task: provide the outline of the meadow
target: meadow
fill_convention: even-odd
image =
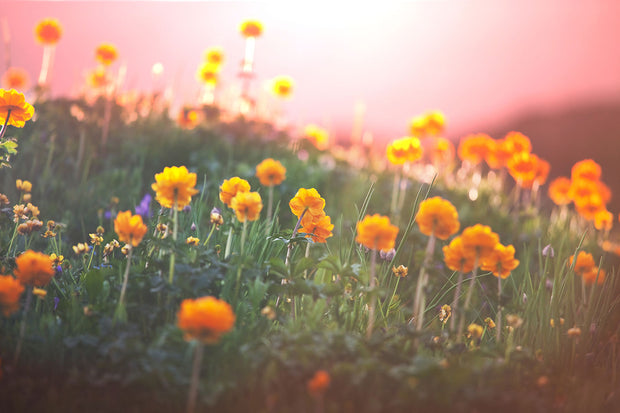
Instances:
[[[242,98],[238,114],[220,107],[208,87],[203,101],[172,115],[164,96],[152,93],[121,97],[105,78],[95,94],[51,99],[39,84],[31,101],[14,89],[0,89],[1,150],[0,189],[0,411],[101,412],[114,411],[399,412],[421,411],[454,412],[490,411],[567,412],[620,410],[618,382],[620,324],[617,246],[612,228],[617,217],[605,208],[611,195],[596,160],[586,159],[574,165],[571,176],[546,183],[550,165],[536,155],[530,138],[515,131],[498,140],[477,132],[454,143],[442,137],[446,120],[440,112],[425,113],[412,120],[410,134],[383,147],[364,142],[337,144],[318,125],[301,134],[279,126],[278,120],[253,117],[251,102]],[[290,79],[282,79],[273,86],[281,97],[291,92]],[[101,52],[103,74],[114,60]]]

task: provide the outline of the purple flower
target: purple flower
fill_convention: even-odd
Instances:
[[[554,250],[550,243],[548,245],[543,248],[542,253],[543,256],[548,257],[554,258]]]
[[[54,299],[54,307],[53,309],[55,312],[60,301],[59,297],[55,296]]]
[[[145,194],[140,203],[140,204],[135,207],[135,210],[136,214],[141,215],[144,219],[149,218],[153,215],[152,214],[150,210],[150,204],[152,200],[152,196],[149,193]]]

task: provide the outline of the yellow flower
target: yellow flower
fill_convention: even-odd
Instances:
[[[499,236],[488,226],[477,224],[475,225],[464,229],[460,237],[462,240],[465,254],[469,255],[473,258],[478,257],[479,261],[478,266],[480,262],[490,254],[499,242]]]
[[[489,329],[492,329],[496,327],[494,320],[489,317],[486,317],[484,321]]]
[[[196,237],[190,236],[186,238],[186,244],[191,246],[195,246],[199,245],[200,239]]]
[[[59,23],[57,19],[45,18],[39,22],[35,28],[35,32],[36,38],[39,43],[46,45],[52,45],[58,42],[62,35],[62,28]]]
[[[238,220],[241,222],[250,221],[254,221],[258,219],[263,206],[259,192],[238,192],[231,201],[231,207],[234,211]]]
[[[477,324],[473,323],[468,326],[467,330],[468,334],[469,337],[475,340],[480,339],[484,330],[482,326],[481,326]]]
[[[81,255],[86,253],[89,251],[89,247],[87,243],[79,243],[71,248],[73,249],[73,250],[76,255]]]
[[[156,199],[164,208],[172,208],[176,205],[177,210],[181,210],[191,202],[191,197],[199,192],[195,187],[197,178],[195,173],[189,173],[188,169],[184,166],[178,167],[175,166],[171,167],[165,167],[164,171],[155,175],[156,182],[152,184],[152,188],[156,193]]]
[[[310,189],[300,188],[294,197],[290,200],[289,205],[293,214],[299,218],[305,212],[313,216],[321,216],[324,214],[325,200],[320,195],[316,189],[312,188]]]
[[[43,299],[46,297],[47,293],[47,291],[43,289],[34,287],[36,288],[33,288],[33,294],[37,296],[38,298]]]
[[[431,111],[413,118],[410,123],[410,133],[414,136],[438,136],[443,132],[445,124],[445,118],[442,112],[438,111]]]
[[[246,192],[250,191],[250,184],[245,180],[241,178],[237,177],[232,178],[224,181],[220,187],[220,192],[219,196],[221,201],[229,207],[231,207],[231,202],[234,197],[240,192]]]
[[[389,250],[394,248],[395,240],[399,230],[396,226],[391,224],[388,217],[375,214],[374,216],[366,215],[363,220],[357,223],[357,231],[356,242],[357,242],[372,250]]]
[[[491,271],[494,276],[504,279],[508,277],[512,271],[519,265],[519,260],[514,258],[515,250],[512,245],[505,246],[499,243],[497,243],[492,251],[486,256],[481,259],[481,269],[485,271]]]
[[[305,138],[311,142],[316,148],[320,150],[324,150],[328,147],[329,143],[329,133],[324,129],[316,125],[312,124],[308,124],[304,129],[303,133]]]
[[[7,121],[7,125],[11,125],[20,128],[24,126],[26,121],[30,120],[34,114],[34,110],[33,106],[26,102],[23,94],[13,89],[8,90],[0,89],[0,125],[4,125]]]
[[[458,231],[460,227],[457,210],[450,202],[440,197],[432,197],[421,202],[418,213],[416,217],[416,221],[422,233],[429,236],[433,234],[438,238],[444,240]]]
[[[47,285],[51,280],[55,273],[55,271],[52,265],[52,261],[48,255],[30,250],[27,250],[15,259],[16,267],[14,273],[17,278],[22,284],[35,286],[39,287]]]
[[[292,94],[294,83],[292,79],[288,76],[276,76],[272,81],[271,89],[273,94],[281,98],[288,98]]]
[[[114,229],[117,234],[120,241],[130,244],[134,247],[138,246],[147,232],[147,227],[143,222],[141,215],[132,215],[131,211],[126,211],[122,212],[119,212],[116,217],[114,223]]]
[[[386,150],[388,161],[395,165],[401,165],[407,162],[414,162],[422,158],[423,150],[420,139],[416,137],[403,137],[392,142],[388,145]]]
[[[260,182],[263,186],[272,186],[281,184],[284,180],[286,175],[286,169],[280,162],[275,160],[271,158],[267,158],[257,165],[256,170],[256,176],[259,178]]]
[[[118,52],[116,46],[108,42],[100,44],[96,49],[95,54],[96,59],[101,63],[106,66],[111,65],[118,57]]]
[[[450,305],[446,304],[444,304],[440,309],[439,316],[439,320],[444,324],[446,323],[451,316],[451,314],[452,310]]]
[[[262,34],[263,28],[262,23],[256,20],[248,20],[243,22],[240,26],[240,31],[243,36],[247,38],[250,37],[258,37]]]
[[[18,191],[27,193],[31,192],[32,188],[32,183],[26,180],[22,181],[21,179],[17,179],[16,182],[16,187]]]
[[[215,65],[220,65],[223,63],[224,59],[224,53],[222,48],[220,47],[212,47],[208,49],[207,49],[205,53],[205,58],[206,62]]]
[[[186,340],[197,339],[204,343],[209,344],[217,343],[222,335],[228,332],[233,328],[235,320],[235,315],[230,305],[224,301],[218,299],[214,297],[209,296],[196,299],[186,299],[182,301],[179,312],[177,314],[177,324],[180,329],[184,331]]]
[[[571,338],[575,339],[579,338],[581,334],[581,330],[580,328],[575,326],[567,330],[567,335]]]
[[[220,70],[220,66],[208,62],[204,62],[199,68],[196,75],[197,79],[201,82],[211,86],[215,86],[218,81],[218,74]]]
[[[327,238],[331,237],[334,226],[331,222],[331,218],[329,216],[325,215],[318,217],[314,217],[310,215],[306,214],[302,220],[299,232],[307,234],[306,237],[310,237],[315,243],[325,243]]]
[[[393,266],[392,271],[395,276],[398,277],[404,278],[405,277],[408,275],[408,268],[401,264],[401,265],[397,266],[399,267]]]

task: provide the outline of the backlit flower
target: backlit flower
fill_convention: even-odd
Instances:
[[[493,250],[499,242],[499,237],[496,233],[492,231],[490,227],[485,225],[477,224],[473,226],[465,228],[460,236],[463,244],[465,254],[471,255],[473,257],[478,257],[479,261],[479,265]]]
[[[326,149],[328,145],[329,141],[329,136],[328,132],[324,129],[314,124],[310,124],[305,127],[304,132],[304,137],[310,141],[317,149],[322,150]]]
[[[191,246],[195,246],[199,245],[200,239],[196,237],[190,236],[186,238],[186,244]]]
[[[73,250],[76,255],[81,255],[87,253],[90,249],[89,245],[86,243],[78,243],[72,247]]]
[[[484,330],[482,326],[478,325],[479,324],[471,323],[467,328],[468,337],[474,340],[476,340],[480,339]]]
[[[207,85],[214,86],[218,83],[218,75],[220,70],[220,66],[207,62],[200,65],[196,75],[196,76],[199,81]]]
[[[35,36],[39,43],[46,45],[52,45],[58,42],[62,35],[62,28],[57,19],[49,18],[45,18],[38,23],[35,28]]]
[[[442,112],[438,111],[431,111],[413,118],[410,123],[410,135],[424,137],[422,136],[437,136],[443,133],[445,125],[445,118]]]
[[[579,251],[576,259],[573,254],[569,259],[568,265],[569,267],[573,266],[573,261],[575,260],[573,270],[576,274],[581,275],[585,273],[590,272],[597,267],[593,258],[592,254],[588,253],[584,251]]]
[[[30,250],[27,250],[15,259],[16,268],[14,273],[17,278],[22,284],[40,287],[48,284],[51,280],[55,273],[51,259],[48,255]]]
[[[293,214],[299,218],[305,212],[313,216],[320,216],[324,214],[325,200],[320,195],[316,189],[312,188],[310,189],[300,188],[294,197],[290,200],[289,205]]]
[[[395,165],[400,165],[406,162],[415,162],[423,157],[423,150],[420,139],[416,137],[404,137],[393,141],[393,142],[388,145],[386,150],[388,159],[389,162]]]
[[[401,265],[397,266],[399,267],[393,266],[392,270],[393,274],[397,277],[403,278],[407,276],[408,274],[408,268],[401,264]]]
[[[481,260],[481,269],[485,271],[491,271],[496,277],[507,278],[510,274],[519,264],[519,260],[514,258],[515,250],[512,245],[505,246],[499,243],[497,243],[492,251]]]
[[[486,317],[484,320],[484,321],[487,326],[487,328],[492,329],[496,328],[496,324],[495,324],[494,320],[489,317]]]
[[[605,204],[599,193],[594,193],[587,196],[575,199],[575,208],[578,214],[588,221],[594,221],[597,214],[602,212],[606,210]]]
[[[29,82],[28,73],[24,69],[16,67],[9,67],[5,72],[2,77],[2,87],[9,89],[23,90],[27,89]]]
[[[549,196],[554,203],[559,206],[564,205],[570,204],[571,200],[569,195],[569,191],[571,186],[571,179],[564,177],[558,177],[551,182],[549,186],[548,191]]]
[[[284,180],[286,175],[286,169],[280,162],[275,160],[271,158],[267,158],[257,165],[256,170],[256,175],[259,179],[261,185],[266,186],[272,186],[281,184]]]
[[[443,304],[439,311],[439,319],[443,324],[447,324],[446,323],[451,316],[452,312],[452,309],[450,305],[446,304]]]
[[[537,175],[539,159],[536,155],[525,152],[521,152],[516,154],[508,160],[507,166],[510,174],[519,185],[526,186],[525,183],[533,182]]]
[[[221,201],[229,207],[231,207],[231,202],[232,198],[236,196],[240,192],[246,192],[250,191],[250,184],[245,180],[241,178],[237,177],[233,177],[228,180],[224,180],[220,188],[220,192],[219,197]]]
[[[18,179],[16,181],[16,189],[20,192],[28,193],[31,192],[32,188],[32,184],[30,181]]]
[[[307,382],[307,389],[310,394],[315,397],[321,396],[326,390],[329,387],[331,379],[329,373],[324,370],[318,370],[311,379]]]
[[[493,140],[489,141],[489,145],[487,154],[485,160],[488,165],[491,169],[498,169],[506,167],[508,160],[513,156],[514,150],[510,142],[505,139],[499,140]]]
[[[179,112],[177,119],[177,123],[181,128],[189,130],[194,129],[200,122],[200,115],[198,111],[194,109],[190,108],[182,108]]]
[[[434,197],[425,200],[420,203],[419,210],[416,217],[416,221],[422,233],[429,236],[433,234],[438,238],[444,240],[457,232],[460,227],[457,210],[449,201],[439,197]]]
[[[235,322],[235,315],[230,305],[224,301],[210,296],[193,299],[186,299],[182,301],[180,308],[177,314],[177,326],[184,331],[184,336],[186,340],[196,339],[206,344],[213,344],[218,342],[222,335],[232,330]]]
[[[19,299],[24,290],[24,286],[16,279],[11,276],[0,275],[0,309],[4,315],[8,317],[19,309]]]
[[[147,227],[143,222],[141,215],[132,215],[131,211],[118,212],[114,222],[114,230],[118,236],[118,240],[127,244],[130,244],[135,247],[139,245],[147,231]]]
[[[7,116],[9,120],[7,124],[20,128],[24,126],[25,122],[31,119],[34,114],[34,107],[25,101],[24,94],[12,89],[8,90],[0,89],[0,125],[2,125],[6,122]]]
[[[272,81],[271,86],[271,90],[274,95],[283,98],[288,98],[292,94],[294,83],[291,77],[287,76],[276,76]]]
[[[110,76],[109,76],[107,71],[102,67],[97,67],[88,72],[87,77],[87,82],[90,87],[94,89],[100,89],[104,88],[110,84],[111,80]]]
[[[206,62],[215,65],[221,65],[224,61],[224,53],[222,48],[220,47],[212,47],[208,49],[207,49],[205,53],[205,58]]]
[[[331,222],[331,218],[329,216],[325,215],[318,217],[314,217],[311,215],[306,214],[302,220],[301,227],[299,230],[300,233],[304,233],[316,243],[325,243],[327,238],[331,237],[334,226]]]
[[[567,330],[567,333],[568,337],[575,339],[579,338],[581,334],[581,330],[580,328],[575,326]]]
[[[245,20],[240,26],[240,33],[245,37],[258,37],[262,34],[263,28],[262,23],[256,20]]]
[[[584,179],[592,181],[597,181],[601,178],[602,172],[601,166],[592,159],[585,159],[574,164],[571,170],[571,179],[575,180],[578,179]]]
[[[439,137],[433,139],[429,139],[427,144],[424,146],[424,150],[428,159],[435,165],[443,165],[448,164],[454,160],[455,152],[455,148],[453,143],[449,140],[445,138]]]
[[[467,161],[472,164],[476,165],[486,158],[488,153],[493,142],[492,138],[488,135],[483,133],[469,135],[461,139],[457,150],[459,158],[463,161]]]
[[[614,218],[612,213],[606,209],[601,210],[596,212],[594,218],[594,225],[597,230],[603,230],[608,231],[612,229],[613,223]]]
[[[444,261],[448,268],[454,271],[459,271],[465,273],[472,271],[474,264],[474,258],[470,254],[466,254],[461,237],[455,237],[450,243],[449,245],[443,247]]]
[[[519,132],[512,131],[507,134],[504,138],[504,144],[507,148],[513,155],[519,153],[525,152],[530,154],[532,147],[531,142],[529,138],[523,134]]]
[[[97,61],[106,66],[108,66],[115,62],[118,57],[118,52],[116,46],[110,43],[104,42],[97,47],[95,51],[95,56]]]
[[[357,223],[357,231],[356,242],[357,242],[372,250],[389,250],[394,248],[395,240],[399,230],[397,226],[391,224],[389,218],[378,214],[371,215],[366,215],[363,220]]]
[[[176,205],[177,210],[181,210],[191,202],[191,197],[199,192],[195,187],[197,178],[196,173],[190,173],[185,166],[178,167],[175,166],[171,167],[165,167],[162,172],[155,175],[156,182],[150,186],[156,193],[156,199],[164,208],[172,208]]]
[[[603,268],[599,270],[596,266],[593,269],[582,274],[582,277],[586,285],[591,285],[595,283],[595,282],[599,285],[603,284],[606,276],[606,272]]]
[[[254,221],[258,219],[263,206],[259,192],[239,192],[232,198],[230,207],[234,210],[237,218],[240,222],[250,221]]]

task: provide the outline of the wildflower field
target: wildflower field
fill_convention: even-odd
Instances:
[[[619,378],[620,292],[617,255],[620,247],[612,229],[619,216],[607,209],[611,194],[597,160],[586,159],[574,165],[571,176],[546,182],[551,165],[536,155],[536,140],[516,131],[498,138],[475,132],[454,142],[444,138],[445,115],[435,110],[415,117],[406,136],[382,146],[362,141],[338,146],[319,125],[311,125],[301,132],[282,126],[282,113],[275,109],[269,118],[259,117],[248,85],[231,108],[218,103],[217,75],[224,51],[211,48],[197,74],[201,82],[200,100],[172,114],[164,95],[127,95],[117,90],[116,45],[103,44],[95,51],[99,63],[83,96],[50,99],[45,88],[55,45],[62,37],[58,21],[44,20],[37,32],[45,50],[38,85],[30,90],[19,84],[25,75],[4,76],[10,87],[0,89],[0,412],[214,411],[219,412],[462,412],[511,411],[544,412],[620,411]],[[247,21],[239,28],[247,43],[239,81],[251,83],[254,43],[263,31],[259,22]],[[295,90],[293,80],[283,75],[272,82],[275,96],[285,98]]]

